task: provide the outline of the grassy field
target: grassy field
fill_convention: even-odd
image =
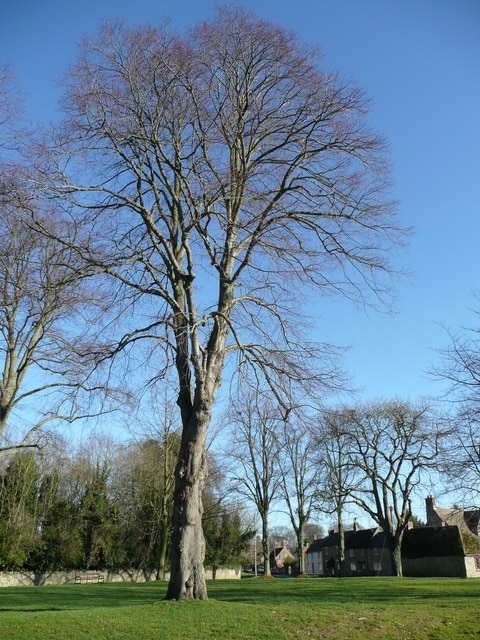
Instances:
[[[205,602],[168,602],[163,600],[166,583],[129,584],[69,585],[45,587],[20,587],[0,589],[0,640],[64,640],[68,639],[117,640],[224,640],[252,639],[281,640],[325,639],[366,640],[480,639],[480,580],[440,579],[353,578],[345,579],[260,579],[251,578],[238,581],[219,581],[209,583],[209,600]]]

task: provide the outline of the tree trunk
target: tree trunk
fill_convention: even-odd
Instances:
[[[304,527],[303,522],[300,522],[297,532],[297,551],[299,563],[298,567],[298,571],[300,576],[306,576],[306,565],[304,549]]]
[[[403,575],[402,561],[401,552],[401,548],[403,536],[403,531],[392,537],[391,542],[392,571],[392,576],[402,577]]]
[[[268,524],[266,516],[262,513],[262,547],[264,566],[264,576],[271,576],[270,556],[269,533]]]
[[[161,527],[159,549],[159,551],[156,580],[165,579],[165,574],[167,554],[168,544],[168,535],[169,529],[168,525],[165,527],[166,523],[162,523]]]
[[[202,495],[207,475],[207,462],[205,446],[206,431],[210,420],[208,415],[194,412],[189,423],[183,430],[181,447],[176,472],[176,479],[172,539],[170,581],[165,599],[196,599],[203,600],[207,599],[207,593],[204,570],[205,544],[202,525],[202,516],[203,512]]]
[[[345,533],[342,514],[341,508],[337,513],[337,521],[339,536],[338,558],[339,566],[339,577],[345,577],[347,572],[346,562],[345,555]]]

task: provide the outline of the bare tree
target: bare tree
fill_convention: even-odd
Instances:
[[[265,576],[271,575],[269,520],[272,505],[280,498],[281,484],[281,477],[279,463],[280,448],[278,435],[281,428],[282,416],[271,396],[251,391],[240,396],[239,400],[233,403],[230,409],[233,436],[229,446],[229,457],[234,461],[234,469],[232,475],[232,489],[245,500],[255,506],[260,517],[262,530],[262,548]]]
[[[344,432],[348,439],[348,450],[349,464],[356,468],[362,483],[349,492],[352,501],[364,510],[383,530],[388,538],[392,554],[392,574],[402,576],[401,547],[403,536],[412,515],[411,499],[422,480],[422,474],[436,467],[440,444],[443,433],[437,420],[427,406],[414,406],[406,402],[394,401],[368,405],[348,412],[349,417],[343,421]]]
[[[299,572],[301,576],[306,574],[304,549],[305,545],[305,528],[312,515],[316,505],[319,480],[320,465],[316,464],[314,441],[307,416],[303,416],[296,412],[291,412],[280,425],[279,435],[281,486],[284,500],[287,506],[288,515],[296,537],[296,545],[299,562]]]
[[[103,395],[104,385],[97,387],[93,381],[96,364],[90,356],[91,341],[89,321],[101,306],[94,289],[89,288],[83,278],[83,269],[78,260],[78,254],[57,237],[67,238],[72,227],[62,221],[52,200],[45,198],[36,176],[33,137],[22,122],[18,96],[11,76],[5,71],[0,71],[0,452],[36,445],[38,430],[49,421],[62,419],[70,421],[99,411],[94,408],[94,394]]]
[[[340,576],[344,576],[346,572],[345,559],[345,544],[344,511],[351,494],[358,484],[358,470],[355,465],[352,465],[349,456],[349,445],[350,433],[345,430],[345,426],[351,420],[350,412],[330,410],[323,412],[320,428],[315,429],[315,438],[317,442],[317,464],[320,469],[317,496],[320,510],[335,514],[339,537],[338,557]]]
[[[105,25],[96,39],[85,40],[77,62],[68,72],[64,105],[66,119],[55,142],[55,153],[45,173],[61,185],[61,197],[69,198],[84,240],[75,244],[83,259],[101,267],[123,287],[117,296],[132,305],[136,325],[121,339],[115,352],[142,339],[149,339],[155,350],[164,349],[165,361],[151,377],[173,364],[178,376],[178,402],[182,419],[182,444],[177,468],[171,575],[167,598],[206,598],[201,496],[207,473],[205,441],[217,392],[230,363],[253,366],[282,400],[285,382],[315,385],[335,382],[333,367],[305,366],[315,358],[322,363],[328,350],[310,341],[302,318],[312,290],[325,294],[337,293],[357,300],[378,300],[388,283],[383,277],[391,274],[388,254],[402,235],[394,224],[384,140],[366,127],[367,103],[363,93],[351,84],[321,70],[319,54],[288,31],[262,21],[242,9],[222,7],[211,23],[202,23],[181,38],[164,27],[131,30],[117,24]]]
[[[449,330],[450,343],[448,347],[439,351],[443,362],[434,369],[433,374],[448,385],[446,397],[452,408],[452,427],[448,444],[441,462],[441,472],[448,480],[449,488],[454,488],[462,497],[465,503],[477,500],[480,494],[480,328],[475,327],[454,332]],[[476,292],[475,297],[478,306],[480,302],[480,292]]]
[[[175,469],[180,441],[179,420],[174,403],[166,390],[162,393],[155,387],[150,388],[148,407],[143,407],[136,417],[134,430],[137,441],[128,448],[128,454],[131,459],[130,468],[133,478],[136,507],[133,512],[140,513],[132,524],[140,529],[140,538],[148,540],[148,557],[152,556],[155,548],[157,563],[157,579],[164,578],[166,570],[172,523],[173,502],[175,482]]]
[[[54,223],[52,217],[27,190],[27,186],[13,169],[7,171],[4,166],[0,181],[0,434],[3,449],[31,445],[34,434],[49,421],[62,419],[70,421],[94,412],[93,405],[81,405],[84,392],[103,393],[103,386],[96,388],[91,378],[93,363],[87,353],[91,345],[84,322],[90,303],[94,303],[95,297],[78,276],[73,252],[53,239],[38,232],[32,226],[32,209],[44,228],[49,228],[53,235]],[[15,428],[10,424],[14,415]]]

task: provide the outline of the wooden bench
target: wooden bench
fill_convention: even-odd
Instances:
[[[104,583],[104,575],[96,572],[87,572],[75,575],[75,584],[88,583]]]

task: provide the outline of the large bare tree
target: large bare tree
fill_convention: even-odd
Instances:
[[[131,327],[119,342],[119,349],[146,337],[165,357],[152,378],[172,363],[178,375],[178,402],[182,419],[182,442],[177,471],[169,598],[206,598],[201,496],[207,473],[205,443],[216,395],[229,364],[253,365],[281,399],[284,388],[298,389],[298,384],[332,382],[331,369],[306,364],[325,351],[310,341],[301,319],[310,313],[312,296],[336,293],[358,300],[379,296],[391,273],[388,255],[401,236],[394,220],[384,141],[367,127],[368,105],[362,90],[321,68],[319,51],[304,45],[294,33],[260,20],[240,8],[222,7],[211,22],[199,24],[183,37],[165,27],[129,29],[119,24],[105,25],[95,39],[85,40],[76,63],[68,71],[64,104],[65,117],[46,176],[52,176],[72,205],[71,214],[83,228],[76,245],[83,259],[100,266],[121,285],[116,297],[132,304]]]

